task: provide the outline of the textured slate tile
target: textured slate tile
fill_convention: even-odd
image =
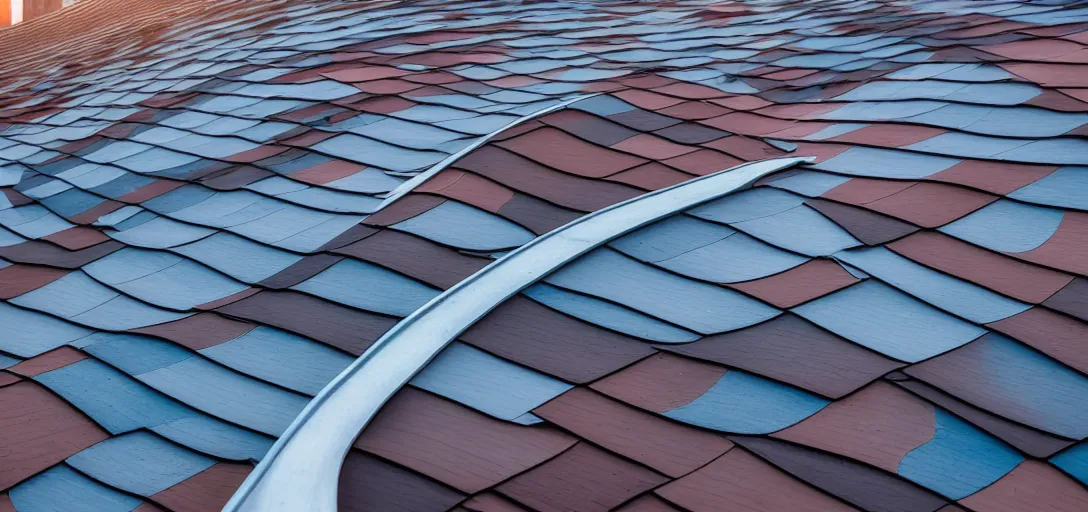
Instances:
[[[997,321],[1025,311],[1030,305],[997,294],[985,289],[924,267],[881,247],[846,251],[837,254],[838,258],[908,293],[942,309],[979,324]]]
[[[749,161],[786,156],[786,151],[782,148],[787,148],[789,144],[764,142],[758,139],[746,137],[740,135],[725,137],[703,144],[704,146],[716,149],[738,158]]]
[[[380,459],[351,450],[346,457],[340,478],[338,496],[338,506],[341,511],[399,510],[407,512],[444,512],[462,499],[463,495],[441,484],[412,471],[385,462]]]
[[[251,470],[251,466],[247,464],[236,464],[220,462],[201,472],[151,497],[154,501],[179,512],[197,512],[203,510],[212,510],[223,507],[235,490],[239,487]]]
[[[678,143],[685,144],[702,144],[728,136],[727,132],[699,124],[687,122],[684,122],[656,130],[652,133]],[[708,108],[704,103],[700,107]],[[670,110],[666,109],[666,113]]]
[[[446,201],[436,207],[411,218],[389,226],[393,229],[414,234],[441,244],[457,248],[480,251],[506,249],[519,246],[533,239],[535,235],[524,228],[497,216],[465,204],[453,201]]]
[[[1085,323],[1069,317],[1061,315],[1040,307],[1034,307],[1022,313],[987,326],[1023,342],[1065,364],[1083,372],[1088,366],[1080,346],[1088,327]]]
[[[543,234],[558,228],[580,217],[579,213],[565,209],[531,196],[519,193],[515,193],[512,199],[504,204],[496,213],[503,217],[523,226],[538,235]]]
[[[678,184],[691,178],[692,176],[656,162],[652,162],[607,177],[606,180],[626,184],[646,190],[657,190]]]
[[[711,244],[733,235],[735,231],[725,226],[700,220],[687,215],[675,215],[640,229],[610,242],[610,246],[628,255],[645,262],[654,263],[663,261]]]
[[[35,380],[41,383],[66,399],[108,430],[114,433],[121,433],[145,426],[153,426],[187,416],[189,412],[185,407],[178,404],[96,360],[87,359],[59,369],[36,376]]]
[[[975,429],[965,422],[941,410],[936,410],[936,430],[933,439],[906,455],[900,463],[898,473],[904,477],[952,499],[960,499],[975,493],[996,481],[1023,461],[1023,457],[1000,442]]]
[[[910,187],[915,183],[911,181],[864,178],[852,178],[823,193],[820,197],[826,199],[860,206],[893,195]]]
[[[61,510],[76,512],[129,512],[140,506],[141,500],[102,485],[66,466],[60,465],[40,474],[11,490],[9,494],[15,510],[31,512]]]
[[[1088,267],[1085,263],[1086,239],[1085,233],[1088,233],[1088,214],[1076,211],[1068,211],[1058,228],[1050,238],[1040,246],[1017,256],[1029,261],[1065,271],[1088,276]]]
[[[948,502],[944,499],[885,472],[849,460],[799,446],[766,438],[733,436],[734,442],[778,468],[861,509],[888,512],[932,512]]]
[[[105,440],[66,459],[68,464],[81,472],[113,487],[142,496],[150,496],[168,488],[214,465],[213,460],[166,441],[154,434],[140,431]]]
[[[862,209],[819,199],[809,199],[805,203],[810,206],[839,225],[864,244],[872,246],[884,244],[890,241],[901,238],[917,231],[918,227],[898,220]]]
[[[1033,303],[1042,302],[1072,281],[1072,276],[1021,262],[959,241],[936,232],[925,231],[888,244],[888,248],[919,263],[953,275],[961,279],[972,282],[1017,299]]]
[[[178,310],[189,310],[195,306],[217,300],[245,290],[246,286],[207,267],[168,253],[130,249],[126,249],[112,254],[85,266],[84,271],[96,279],[131,296],[162,307]]]
[[[322,342],[354,355],[359,355],[373,342],[396,323],[396,319],[353,310],[296,292],[263,291],[250,297],[219,308],[220,313],[281,328]]]
[[[699,175],[705,175],[731,168],[744,162],[726,154],[718,151],[707,149],[701,150],[689,153],[662,161],[663,164],[673,167],[687,173]]]
[[[585,443],[578,444],[551,460],[502,484],[497,488],[498,492],[541,512],[569,510],[602,511],[608,510],[647,490],[667,481],[665,477],[647,469],[611,455],[606,452]]]
[[[747,293],[781,308],[789,308],[836,291],[857,282],[856,278],[836,263],[825,259],[814,259],[782,272],[755,280],[728,284],[732,288]]]
[[[407,316],[437,295],[438,291],[428,286],[378,266],[349,259],[343,259],[311,277],[291,287],[292,289],[309,293],[343,304],[374,312],[400,316]]]
[[[894,381],[895,384],[947,410],[1033,457],[1045,457],[1069,446],[1071,442],[1013,422],[965,403],[942,391],[917,380],[910,379],[901,381]]]
[[[444,289],[452,286],[486,266],[488,260],[466,256],[448,248],[437,245],[413,236],[388,230],[384,230],[370,237],[346,246],[336,249],[336,252],[372,262]]]
[[[524,135],[498,143],[499,146],[561,171],[590,178],[597,178],[605,176],[646,163],[644,159],[613,151],[582,141],[553,128],[543,128]]]
[[[998,334],[991,334],[949,353],[906,369],[906,373],[936,386],[972,404],[995,413],[1002,417],[1071,439],[1080,439],[1086,436],[1084,419],[1079,416],[1084,407],[1078,403],[1086,396],[1088,378],[1032,350],[1027,346]]]
[[[834,403],[807,420],[770,436],[845,456],[877,467],[893,473],[897,471],[901,459],[917,447],[930,441],[934,435],[934,407],[886,383],[876,382],[847,397]]]
[[[783,315],[768,322],[730,333],[710,336],[689,344],[661,347],[672,352],[736,367],[808,390],[828,397],[839,398],[901,366],[901,364],[864,349],[793,315]]]
[[[0,473],[0,489],[8,489],[23,480],[108,437],[107,433],[94,424],[76,409],[37,384],[30,382],[21,382],[0,388],[0,424],[5,425],[0,431],[0,440],[7,449],[0,459],[3,463]]]
[[[422,391],[405,387],[387,404],[355,442],[356,447],[413,469],[467,493],[480,491],[507,479],[554,456],[573,445],[577,440],[555,429],[528,427],[502,422]]]
[[[197,451],[228,460],[247,462],[262,459],[272,446],[273,439],[247,430],[241,429],[204,415],[191,415],[152,427],[152,431],[166,438]]]
[[[1030,205],[1004,200],[1000,200],[941,228],[942,232],[995,251],[1018,253],[1030,251],[1039,247],[1056,232],[1062,222],[1064,214],[1061,210]]]
[[[66,366],[85,359],[87,356],[79,351],[67,346],[62,347],[8,367],[6,371],[25,377],[31,377]]]
[[[1081,168],[1071,167],[1061,167],[1054,172],[1011,193],[1009,197],[1026,201],[1050,206],[1084,210],[1087,206],[1075,191],[1084,189],[1085,174]]]
[[[1007,194],[1027,185],[1049,174],[1055,170],[1056,166],[1027,165],[1005,162],[998,162],[974,160],[967,160],[929,177],[934,180],[970,186],[997,194]]]
[[[956,159],[891,150],[863,147],[853,147],[838,155],[813,166],[817,169],[865,177],[909,179],[920,179],[945,170],[960,162]]]
[[[923,227],[934,228],[957,219],[996,200],[995,196],[959,187],[923,182],[881,199],[865,204],[867,208],[899,218]]]
[[[56,268],[25,265],[11,265],[0,269],[0,298],[5,299],[13,298],[50,283],[64,276],[67,272]]]
[[[680,274],[702,280],[724,283],[734,283],[761,278],[789,270],[806,262],[807,258],[793,253],[781,250],[746,234],[738,232],[720,240],[655,263],[656,265]]]
[[[517,154],[494,146],[485,146],[455,163],[457,167],[469,170],[489,178],[514,190],[537,197],[564,207],[580,211],[593,211],[640,195],[641,191],[635,188],[620,184],[568,175],[549,169]]]
[[[506,498],[492,492],[486,492],[471,497],[462,503],[462,507],[455,510],[467,510],[471,512],[524,512],[524,508]]]
[[[827,405],[826,400],[796,388],[770,381],[745,372],[668,355],[660,355],[646,360],[593,384],[593,388],[615,398],[688,424],[720,431],[736,433],[769,433],[794,424],[815,413]]]
[[[500,419],[519,422],[518,418],[558,395],[570,389],[570,385],[523,367],[508,362],[464,344],[455,342],[442,351],[428,366],[411,380],[412,385],[458,402]]]
[[[663,413],[668,417],[691,424],[722,431],[750,434],[766,434],[794,424],[815,413],[827,405],[826,400],[798,389],[773,382],[744,372],[734,370],[726,373],[705,393],[688,403]]]
[[[638,262],[609,249],[599,249],[582,257],[544,279],[550,284],[611,300],[648,314],[704,334],[727,331],[747,326],[776,316],[779,312],[775,309],[754,301],[735,292],[703,283],[687,280]]]
[[[563,313],[617,332],[645,340],[666,343],[680,343],[693,341],[701,337],[698,334],[640,313],[632,309],[610,302],[542,283],[538,283],[524,290],[523,294],[538,302]]]
[[[689,403],[709,390],[726,373],[726,368],[716,365],[664,354],[657,354],[592,384],[593,389],[611,397],[653,412],[661,413]]]
[[[408,194],[387,207],[365,219],[367,224],[379,226],[388,226],[409,219],[426,212],[444,202],[442,198],[434,195],[426,194]]]
[[[0,348],[6,352],[20,357],[29,358],[90,335],[92,331],[38,312],[20,308],[4,303],[0,303],[0,330]]]
[[[508,202],[513,199],[514,193],[510,190],[494,182],[473,173],[457,170],[445,170],[417,187],[413,191],[437,194],[469,204],[490,212],[496,213]]]
[[[703,512],[734,509],[743,510],[797,510],[809,508],[831,511],[852,511],[856,509],[819,492],[738,448],[734,448],[708,465],[689,475],[669,483],[655,491],[659,496],[688,510]]]
[[[662,160],[687,154],[698,150],[700,148],[678,144],[649,134],[643,133],[630,138],[611,146],[612,148],[653,160]]]
[[[774,215],[791,209],[804,203],[804,198],[784,191],[768,188],[756,188],[725,196],[688,210],[689,213],[697,217],[721,223],[732,224]]]
[[[700,467],[731,448],[732,444],[723,437],[677,424],[611,400],[596,392],[579,387],[570,390],[536,409],[534,413],[546,420],[609,450],[632,459],[671,477],[676,478]]]
[[[627,111],[608,115],[607,118],[630,128],[642,131],[652,131],[664,128],[680,123],[681,121],[671,117],[640,109],[634,109]]]
[[[556,312],[525,298],[513,297],[469,328],[460,338],[467,343],[499,356],[574,383],[584,383],[608,374],[655,352],[650,346],[631,338],[596,327]]]
[[[955,318],[880,283],[867,281],[795,308],[794,312],[817,324],[850,340],[889,356],[908,362],[916,362],[962,345],[984,334],[983,329]],[[907,346],[903,344],[906,339],[915,340]]]
[[[609,146],[630,138],[640,133],[602,118],[571,109],[556,112],[540,118],[540,122],[555,127],[600,146]]]
[[[344,258],[325,254],[317,254],[306,256],[280,271],[262,280],[258,284],[265,287],[276,289],[290,288],[311,278],[342,260]]]
[[[1047,464],[1029,460],[1022,463],[1015,469],[989,487],[960,501],[964,505],[977,510],[1009,511],[1030,508],[1034,510],[1059,511],[1083,509],[1088,503],[1088,491]]]
[[[638,498],[622,507],[616,510],[624,512],[675,512],[679,510],[654,495],[647,495]]]
[[[1088,321],[1088,281],[1083,278],[1076,278],[1044,302],[1043,305],[1078,318],[1084,321]]]
[[[200,350],[239,337],[255,328],[255,324],[233,320],[217,314],[204,312],[177,321],[164,323],[133,330],[132,332],[151,335],[164,338],[194,350]]]
[[[227,342],[200,349],[201,354],[224,365],[246,374],[274,383],[303,394],[314,395],[353,361],[351,357],[328,346],[271,327],[259,326]]]
[[[309,400],[300,395],[283,390],[228,370],[201,357],[195,356],[137,375],[138,379],[156,389],[186,404],[220,418],[272,436],[280,436]]]
[[[874,383],[864,390],[830,406],[807,421],[775,434],[779,438],[854,458],[896,473],[937,493],[952,499],[959,499],[974,493],[1000,478],[1023,460],[1020,455],[1002,443],[943,410],[937,409],[883,383]]]
[[[123,248],[123,244],[115,242],[106,242],[75,251],[70,251],[55,245],[37,241],[27,241],[20,244],[0,247],[0,256],[11,261],[22,263],[46,265],[70,269],[78,268],[90,262]]]

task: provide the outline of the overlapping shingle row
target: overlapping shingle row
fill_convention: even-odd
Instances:
[[[591,211],[742,162],[780,156],[816,156],[816,162],[628,234],[558,270],[482,318],[391,400],[357,440],[341,475],[340,505],[343,510],[927,510],[1081,510],[1088,501],[1085,440],[1086,231],[1087,11],[1075,5],[961,2],[560,3],[196,2],[133,5],[133,19],[117,19],[73,35],[73,18],[119,11],[120,3],[90,0],[0,35],[0,398],[0,510],[213,510],[219,508],[313,395],[397,321],[506,252]],[[379,212],[383,198],[411,177],[489,135],[494,137]],[[507,124],[580,94],[602,93],[497,134]],[[37,26],[60,41],[29,52],[13,51]]]

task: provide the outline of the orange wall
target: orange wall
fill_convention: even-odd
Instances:
[[[51,12],[58,10],[62,7],[62,0],[23,0],[23,22]]]
[[[11,25],[11,0],[0,0],[0,27],[3,27]]]

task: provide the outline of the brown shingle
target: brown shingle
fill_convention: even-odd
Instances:
[[[355,446],[366,451],[405,466],[467,493],[479,492],[522,472],[556,455],[571,446],[576,441],[572,437],[548,426],[525,426],[496,419],[426,392],[407,387],[400,390],[384,407],[356,441]]]
[[[445,512],[462,499],[463,495],[450,488],[412,471],[394,465],[352,449],[346,457],[339,480],[338,509],[342,512],[364,512],[387,511],[410,512]]]
[[[33,382],[21,382],[0,389],[0,445],[3,449],[0,453],[0,491],[8,489],[21,481],[58,463],[80,451],[107,438],[107,433],[67,403]]]
[[[667,500],[693,512],[718,512],[722,511],[753,512],[798,510],[809,510],[825,512],[855,512],[854,508],[827,496],[771,466],[739,448],[734,448],[708,465],[689,475],[663,486],[655,492]]]
[[[580,383],[591,381],[615,371],[655,352],[649,345],[626,336],[612,332],[564,315],[524,297],[518,296],[508,300],[462,334],[462,340],[486,351],[571,382]]]
[[[689,344],[661,346],[666,350],[739,368],[833,398],[839,398],[903,365],[861,347],[816,326],[792,314],[785,314],[767,322],[734,332],[707,337]]]
[[[543,512],[605,512],[623,503],[631,498],[667,481],[665,477],[643,467],[623,460],[585,443],[580,443],[554,459],[497,487],[499,492],[533,509]]]
[[[396,319],[351,309],[296,292],[266,290],[221,308],[216,312],[277,327],[309,337],[358,356],[391,327],[396,324]]]
[[[587,388],[575,387],[533,411],[538,416],[606,449],[636,461],[672,477],[679,477],[700,467],[728,450],[733,445],[725,437],[677,423],[617,402]]]

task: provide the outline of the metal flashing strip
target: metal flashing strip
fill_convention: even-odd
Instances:
[[[414,189],[418,186],[466,155],[488,142],[495,137],[504,132],[528,121],[567,107],[573,104],[604,93],[593,93],[578,96],[550,106],[521,117],[478,139],[470,145],[444,159],[402,183],[389,193],[372,213],[377,213]]]
[[[766,160],[742,165],[639,196],[582,217],[541,236],[496,261],[435,298],[393,327],[361,356],[331,382],[307,405],[222,510],[232,512],[292,512],[297,511],[336,512],[340,467],[352,443],[385,402],[466,329],[510,297],[574,259],[622,235],[677,212],[747,187],[763,176],[813,159],[800,157]]]

